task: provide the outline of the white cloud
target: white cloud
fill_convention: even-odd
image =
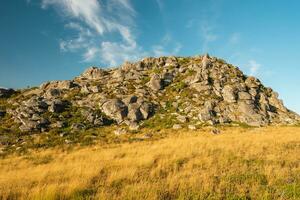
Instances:
[[[83,60],[87,62],[98,61],[106,62],[103,64],[119,64],[125,60],[136,60],[140,55],[145,54],[138,45],[133,31],[134,27],[134,19],[136,13],[129,0],[111,0],[107,1],[89,0],[42,0],[41,8],[46,9],[50,7],[50,6],[55,8],[68,22],[65,26],[67,28],[77,32],[77,36],[72,38],[65,38],[60,40],[60,49],[63,51],[68,51],[73,52],[78,51],[82,51]],[[111,39],[110,35],[114,35],[113,39]],[[110,55],[114,53],[116,56]]]
[[[248,65],[249,67],[251,77],[252,76],[258,75],[257,74],[258,72],[261,67],[261,63],[260,65],[257,61],[253,60],[250,60]]]
[[[215,30],[215,29],[214,25],[207,22],[205,22],[201,24],[200,29],[201,35],[203,42],[203,51],[207,51],[210,43],[216,41],[218,39],[218,35],[216,34],[214,30]]]
[[[168,34],[165,34],[160,43],[152,46],[152,50],[153,54],[157,57],[162,56],[175,55],[179,53],[182,47],[182,46],[179,42],[175,42],[170,34],[166,33]]]
[[[83,57],[84,57],[84,61],[89,62],[94,60],[97,54],[98,52],[99,54],[99,49],[94,47],[90,47],[92,48],[88,48],[86,52]]]

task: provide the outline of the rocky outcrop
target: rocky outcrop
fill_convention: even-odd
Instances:
[[[279,95],[270,88],[265,87],[257,78],[245,75],[237,68],[220,59],[207,55],[202,56],[188,57],[172,57],[146,58],[135,63],[126,62],[118,68],[112,69],[102,69],[95,67],[88,68],[85,72],[73,80],[63,81],[52,81],[42,84],[39,88],[25,92],[14,98],[8,99],[9,109],[0,109],[0,120],[7,113],[19,126],[22,131],[44,131],[53,128],[60,129],[68,127],[74,131],[78,131],[101,126],[107,126],[113,123],[120,124],[126,124],[130,130],[138,130],[143,121],[156,117],[153,123],[166,124],[167,127],[177,129],[184,127],[194,130],[199,126],[207,124],[211,125],[233,123],[237,122],[255,126],[263,126],[273,124],[292,124],[299,123],[300,118],[297,114],[287,109],[279,98]],[[8,98],[16,92],[6,89],[0,89],[0,98]]]
[[[102,109],[105,114],[115,120],[119,123],[121,123],[127,115],[128,113],[128,107],[119,99],[113,99],[109,100],[102,105]]]
[[[81,76],[81,77],[89,79],[101,79],[103,76],[107,74],[108,73],[104,70],[100,68],[95,67],[91,67],[89,68],[85,71],[84,72]]]

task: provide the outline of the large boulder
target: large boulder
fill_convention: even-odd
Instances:
[[[147,102],[143,102],[142,104],[141,102],[140,111],[143,117],[143,119],[147,119],[153,114],[154,108],[153,104]]]
[[[91,67],[89,68],[85,71],[84,72],[81,76],[88,79],[100,79],[105,75],[108,73],[104,70],[96,67]]]
[[[205,54],[202,59],[202,60],[201,64],[202,62],[202,67],[205,68],[209,67],[211,64],[210,58],[208,54]]]
[[[102,105],[102,111],[109,117],[113,119],[118,123],[121,123],[127,115],[128,113],[128,107],[119,99],[113,99],[109,100]]]
[[[235,103],[236,101],[236,97],[237,99],[235,88],[231,85],[228,85],[224,86],[224,87],[222,91],[222,95],[224,99],[224,101],[228,102],[229,103]]]
[[[157,74],[156,74],[152,75],[152,76],[149,82],[148,81],[148,86],[154,91],[158,91],[162,89],[163,89],[163,82],[159,75]]]
[[[65,111],[66,108],[68,104],[66,101],[58,100],[59,99],[52,101],[48,109],[49,109],[49,112],[57,113],[61,113],[61,112]]]
[[[52,88],[48,90],[47,90],[44,95],[45,98],[50,99],[51,99],[61,96],[62,94],[61,90],[56,88]]]
[[[52,81],[44,83],[41,86],[40,84],[40,89],[44,90],[57,89],[64,90],[68,90],[79,86],[73,81],[69,80],[65,80],[63,81]]]
[[[248,77],[247,78],[245,81],[246,86],[249,88],[257,88],[261,85],[260,81],[256,78],[252,76]]]
[[[137,103],[131,103],[133,104],[129,104],[128,109],[128,116],[127,116],[131,121],[138,122],[142,120],[143,120],[143,115],[140,110],[140,105]]]
[[[238,104],[239,115],[238,117],[240,122],[242,122],[252,126],[260,126],[268,124],[268,120],[266,120],[264,116],[258,113],[256,108],[255,107],[254,102],[252,103],[250,103],[246,101],[239,101]]]

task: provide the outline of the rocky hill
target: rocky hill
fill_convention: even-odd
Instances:
[[[118,68],[104,69],[93,67],[89,68],[83,73],[72,80],[47,82],[38,87],[19,91],[0,89],[0,119],[2,131],[19,130],[23,132],[46,132],[50,130],[79,131],[97,127],[108,126],[112,124],[123,124],[131,130],[136,130],[143,127],[154,127],[177,128],[186,127],[193,129],[204,125],[227,124],[246,124],[252,126],[262,126],[274,124],[297,124],[300,119],[297,114],[287,109],[278,98],[278,94],[270,88],[264,86],[257,78],[244,75],[239,69],[218,58],[205,55],[192,57],[171,57],[147,58],[135,63],[125,63]]]

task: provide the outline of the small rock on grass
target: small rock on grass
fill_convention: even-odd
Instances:
[[[176,130],[179,129],[181,129],[183,127],[179,124],[174,124],[172,128]]]

